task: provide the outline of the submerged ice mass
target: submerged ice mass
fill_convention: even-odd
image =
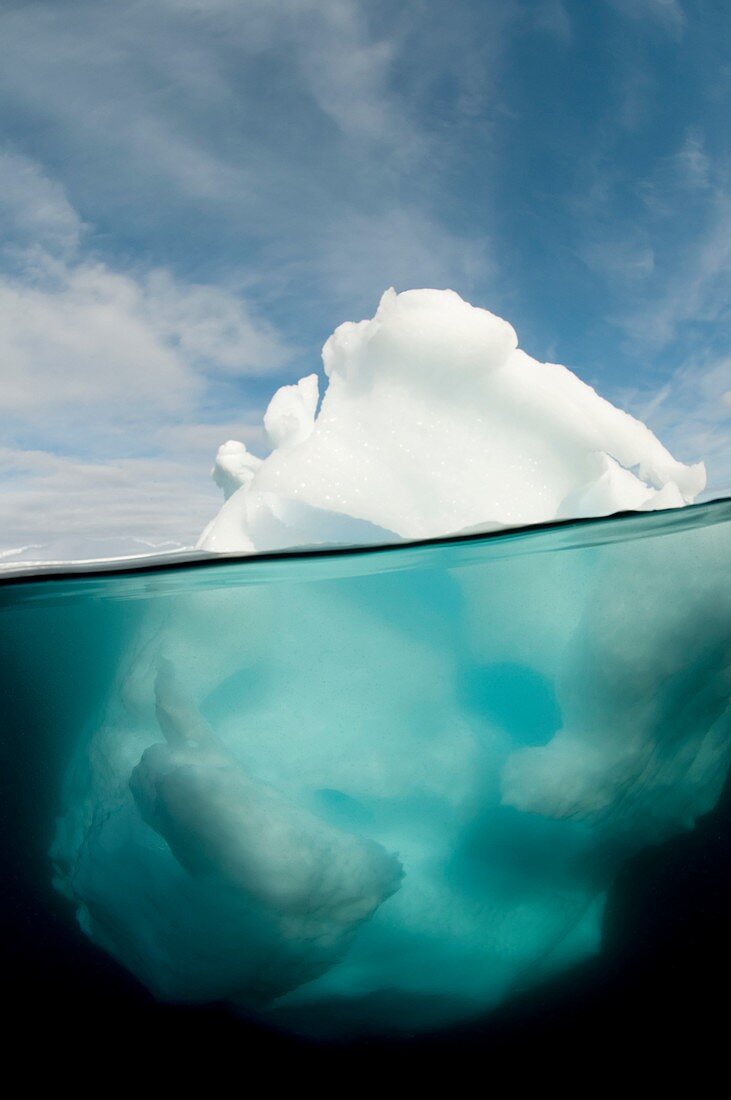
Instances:
[[[30,607],[6,607],[6,629],[16,630],[39,707],[38,728],[54,713],[54,738],[73,745],[51,853],[57,886],[72,903],[83,930],[164,1000],[223,1001],[287,1027],[323,1035],[436,1027],[490,1009],[511,993],[567,968],[600,949],[605,900],[626,857],[691,827],[720,797],[731,757],[731,589],[728,584],[731,510],[722,502],[688,509],[432,546],[398,546],[364,554],[228,561],[160,574],[55,581],[52,591],[29,592]],[[71,677],[86,700],[83,708],[59,688]],[[74,627],[74,648],[61,645],[66,618]],[[53,701],[36,691],[39,666]],[[58,662],[78,659],[78,669],[59,674]]]
[[[536,361],[519,348],[516,333],[509,323],[445,290],[386,291],[372,320],[340,325],[323,347],[323,364],[328,383],[318,414],[318,378],[313,374],[275,392],[263,421],[273,451],[263,460],[249,453],[244,444],[231,440],[219,449],[213,476],[227,498],[222,508],[200,537],[199,548],[212,551],[262,551],[315,543],[368,543],[433,537],[469,530],[538,523],[556,519],[676,507],[691,502],[706,484],[703,463],[688,466],[678,463],[644,424],[610,404],[564,366]]]

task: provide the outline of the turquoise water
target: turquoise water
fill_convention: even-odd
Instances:
[[[37,875],[53,884],[82,930],[162,999],[196,1003],[222,1000],[288,1028],[315,1033],[412,1030],[464,1020],[600,951],[606,895],[626,859],[638,850],[687,830],[719,800],[731,755],[729,692],[731,681],[731,501],[424,545],[194,563],[182,567],[11,580],[0,587],[6,726],[15,736],[43,744],[43,805],[26,809],[39,819]]]

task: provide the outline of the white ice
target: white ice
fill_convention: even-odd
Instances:
[[[483,309],[474,307],[449,290],[412,290],[401,293],[385,291],[374,319],[340,325],[323,347],[323,364],[328,383],[318,414],[318,378],[313,374],[275,392],[263,420],[273,450],[263,461],[248,452],[244,444],[229,440],[219,451],[213,475],[228,499],[200,537],[199,548],[211,551],[263,551],[313,543],[362,543],[434,537],[471,529],[521,525],[567,518],[676,507],[692,502],[706,484],[705,467],[679,463],[643,423],[612,405],[563,365],[539,362],[521,350],[512,325]]]

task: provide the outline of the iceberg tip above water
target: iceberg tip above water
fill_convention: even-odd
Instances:
[[[227,500],[201,536],[197,548],[217,552],[274,550],[311,543],[366,543],[437,537],[467,530],[517,526],[569,518],[606,515],[625,510],[653,510],[690,504],[707,484],[703,462],[688,466],[676,461],[645,424],[611,404],[564,366],[536,361],[520,349],[513,326],[484,309],[471,306],[452,290],[413,289],[401,293],[388,289],[372,320],[341,324],[324,344],[323,361],[327,384],[318,413],[318,378],[314,373],[276,391],[264,415],[264,426],[273,449],[264,461],[250,453],[242,442],[229,441],[219,449],[213,473]]]

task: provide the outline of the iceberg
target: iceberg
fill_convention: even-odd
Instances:
[[[58,900],[84,931],[165,1002],[221,1002],[283,1028],[315,1035],[411,1032],[473,1017],[601,950],[603,912],[608,892],[627,858],[643,847],[687,830],[717,803],[731,758],[731,590],[728,584],[731,503],[722,502],[408,545],[125,565],[76,573],[5,577],[0,585],[4,638],[17,656],[4,721],[48,748],[48,770],[59,790],[50,853]]]
[[[445,291],[386,292],[373,320],[340,326],[324,347],[327,391],[321,404],[314,374],[276,392],[263,419],[273,450],[264,460],[234,440],[221,447],[213,473],[226,501],[192,553],[72,565],[52,562],[40,575],[9,563],[0,575],[3,638],[13,656],[3,722],[49,749],[46,769],[57,794],[47,843],[57,907],[163,1002],[223,1003],[278,1027],[317,1036],[415,1032],[472,1018],[600,951],[606,898],[627,859],[642,848],[691,829],[717,803],[731,762],[731,501],[689,505],[706,482],[703,466],[678,463],[644,425],[608,403],[564,367],[536,362],[519,349],[511,325]]]
[[[266,411],[263,424],[273,449],[263,461],[248,452],[243,442],[229,441],[219,449],[213,476],[227,500],[200,537],[199,548],[219,552],[250,552],[321,543],[341,544],[422,539],[478,528],[484,530],[629,510],[652,510],[681,506],[694,500],[707,483],[703,462],[688,466],[676,461],[644,424],[609,403],[564,366],[536,361],[520,349],[513,326],[484,309],[473,307],[449,290],[410,290],[399,294],[387,290],[372,320],[340,325],[323,347],[323,362],[328,384],[318,413],[318,377],[313,374],[277,390]]]

